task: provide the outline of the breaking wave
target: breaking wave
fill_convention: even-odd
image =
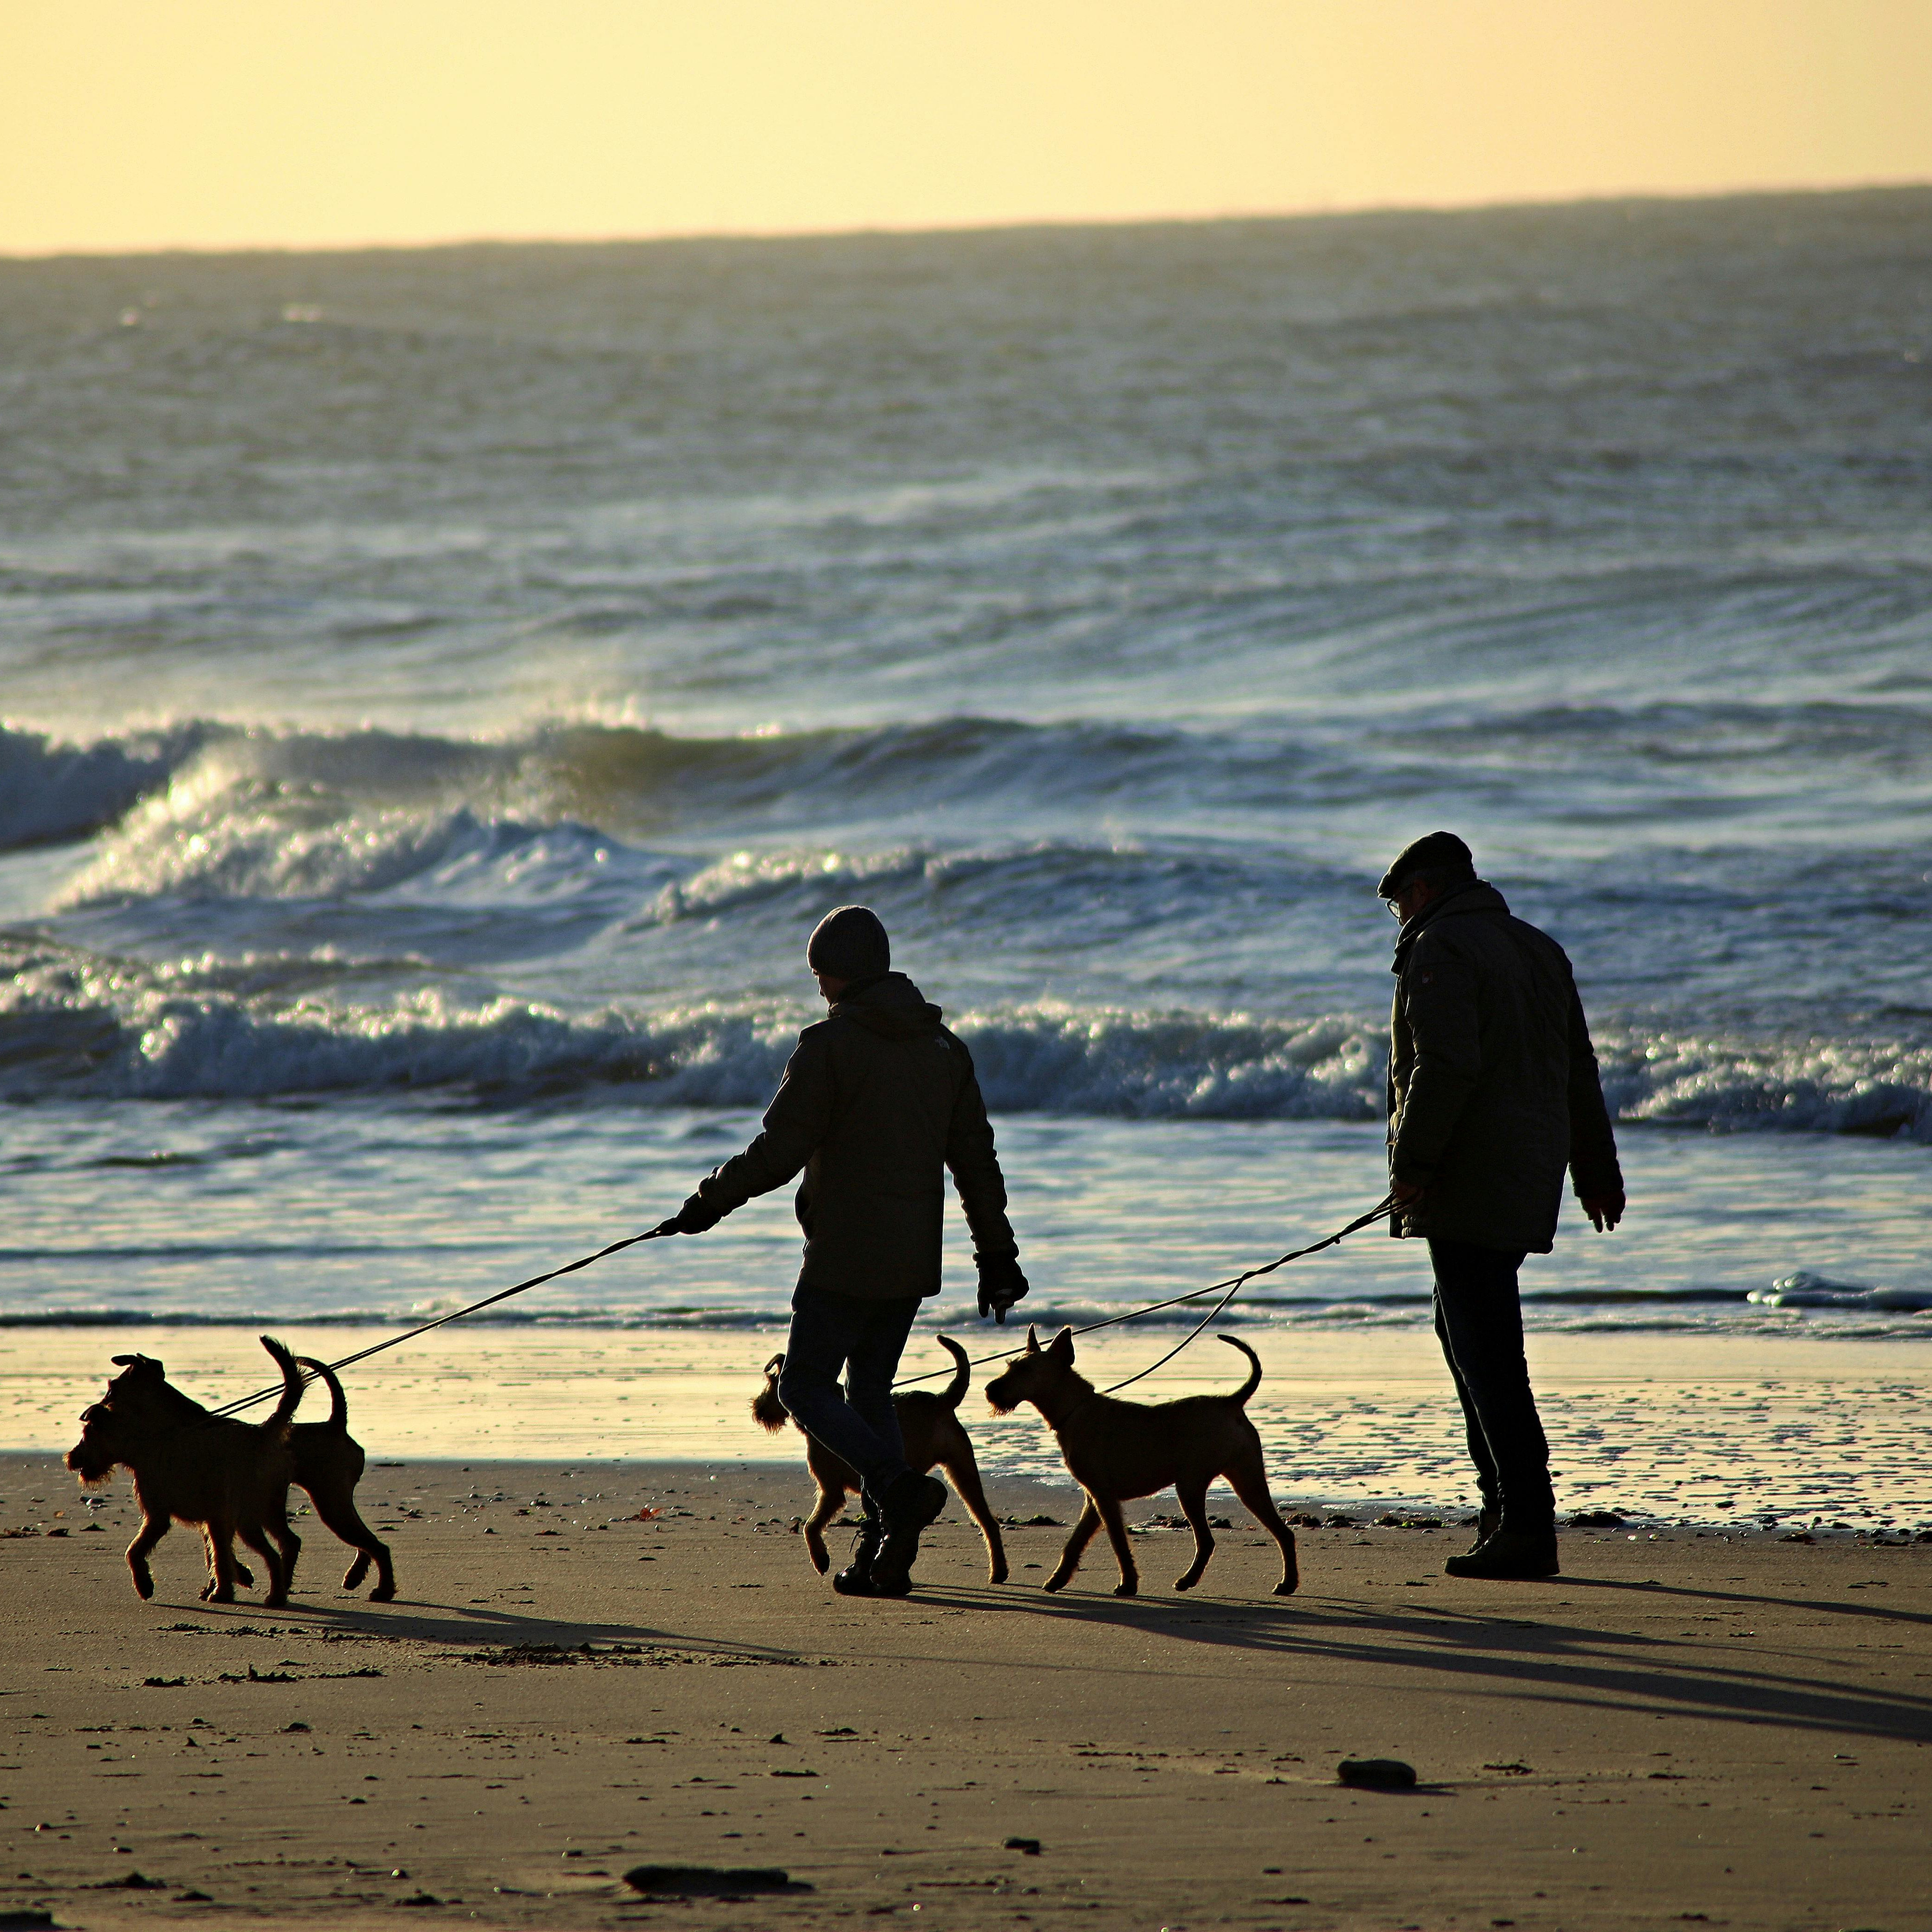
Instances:
[[[805,1015],[794,1008],[698,1002],[644,1012],[615,1004],[578,1012],[550,1003],[431,984],[372,1000],[362,982],[382,976],[381,962],[338,962],[328,984],[314,957],[190,960],[166,966],[122,960],[18,935],[0,945],[0,1096],[161,1099],[455,1090],[499,1104],[602,1093],[630,1105],[753,1108],[770,1098]],[[1042,1004],[958,1013],[952,1023],[972,1048],[989,1105],[995,1110],[1145,1118],[1379,1119],[1383,1104],[1387,1033],[1378,1023],[1343,1012],[1293,1020]],[[1622,1120],[1726,1132],[1762,1130],[1900,1136],[1932,1143],[1932,1048],[1806,1042],[1776,1048],[1622,1030],[1600,1041],[1606,1093]]]

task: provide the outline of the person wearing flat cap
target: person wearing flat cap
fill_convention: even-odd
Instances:
[[[1444,1565],[1452,1576],[1514,1579],[1555,1576],[1559,1569],[1548,1450],[1525,1361],[1517,1273],[1526,1254],[1552,1250],[1566,1168],[1584,1212],[1600,1232],[1616,1228],[1625,1208],[1624,1184],[1592,1041],[1568,957],[1554,940],[1511,914],[1501,893],[1478,877],[1469,847],[1453,833],[1438,830],[1414,842],[1400,854],[1377,887],[1399,920],[1388,1085],[1388,1148],[1395,1236],[1426,1240],[1434,1276],[1435,1324],[1460,1403],[1482,1499],[1475,1546]]]
[[[828,914],[811,935],[806,958],[830,1013],[802,1031],[756,1139],[706,1178],[661,1232],[697,1234],[749,1200],[803,1174],[795,1203],[806,1244],[778,1394],[806,1431],[848,1462],[861,1478],[863,1515],[850,1563],[832,1579],[842,1594],[904,1596],[922,1532],[945,1505],[945,1485],[906,1464],[890,1388],[920,1300],[940,1292],[944,1171],[951,1170],[975,1244],[980,1315],[1004,1315],[1026,1293],[994,1140],[969,1052],[909,978],[892,970],[888,934],[870,908],[847,905]]]

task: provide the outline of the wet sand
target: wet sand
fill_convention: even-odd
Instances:
[[[369,1471],[362,1496],[396,1550],[402,1600],[373,1606],[338,1594],[344,1551],[310,1517],[292,1608],[201,1606],[199,1538],[178,1529],[156,1554],[157,1598],[138,1601],[120,1556],[134,1520],[124,1477],[92,1512],[52,1457],[0,1457],[4,1521],[42,1530],[0,1544],[2,1911],[40,1909],[77,1928],[218,1918],[386,1926],[410,1904],[424,1919],[536,1925],[791,1925],[888,1916],[914,1924],[1306,1927],[1924,1926],[1932,1889],[1932,1543],[1592,1532],[1566,1537],[1564,1576],[1542,1585],[1460,1584],[1440,1574],[1454,1528],[1305,1528],[1300,1595],[1274,1599],[1272,1551],[1222,1490],[1212,1500],[1232,1520],[1200,1591],[1174,1595],[1186,1534],[1150,1528],[1140,1542],[1146,1594],[1121,1602],[1104,1548],[1058,1598],[1037,1588],[1065,1532],[1048,1525],[1006,1530],[1013,1580],[989,1587],[978,1534],[958,1512],[932,1532],[917,1594],[903,1603],[848,1602],[812,1576],[790,1525],[809,1495],[801,1469],[768,1465],[413,1462]],[[652,1903],[621,1876],[645,1862],[782,1868],[802,1889],[753,1900]],[[1334,1775],[1349,1754],[1402,1757],[1421,1780],[1412,1792],[1349,1790]],[[1071,1517],[1068,1485],[994,1483],[1004,1514]]]
[[[1559,1509],[1613,1508],[1656,1522],[1932,1528],[1932,1474],[1924,1449],[1932,1423],[1932,1325],[1922,1343],[1666,1332],[1531,1334],[1529,1358],[1552,1451]],[[475,1456],[686,1458],[790,1456],[749,1420],[747,1405],[783,1328],[615,1328],[462,1324],[358,1364],[346,1376],[352,1429],[375,1456],[466,1460]],[[1261,1433],[1276,1494],[1303,1508],[1473,1508],[1473,1483],[1448,1379],[1432,1333],[1408,1324],[1240,1331],[1262,1357],[1264,1378],[1247,1408]],[[250,1329],[154,1326],[0,1328],[0,1450],[66,1450],[81,1408],[98,1396],[118,1352],[158,1355],[187,1392],[213,1406],[275,1380]],[[963,1409],[982,1467],[1016,1478],[1054,1478],[1058,1453],[1032,1412],[997,1419],[986,1408],[982,1366]],[[1156,1400],[1238,1386],[1245,1362],[1206,1337],[1134,1393]],[[1178,1336],[1124,1330],[1082,1338],[1079,1365],[1102,1386],[1147,1367]],[[290,1323],[278,1330],[298,1352],[333,1360],[370,1346],[386,1331]],[[1024,1330],[968,1323],[956,1333],[974,1356],[996,1355],[1023,1344]],[[922,1329],[907,1354],[907,1373],[951,1372],[950,1361]],[[20,1521],[0,1492],[0,1527]],[[312,1391],[302,1415],[322,1412]]]

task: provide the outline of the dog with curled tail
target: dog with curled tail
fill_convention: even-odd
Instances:
[[[1025,1350],[987,1386],[988,1403],[1001,1414],[1030,1401],[1052,1430],[1068,1469],[1085,1492],[1085,1506],[1045,1588],[1057,1592],[1070,1580],[1094,1534],[1104,1524],[1120,1570],[1117,1596],[1133,1597],[1139,1582],[1120,1504],[1172,1486],[1195,1538],[1195,1558],[1174,1587],[1184,1592],[1198,1583],[1214,1547],[1205,1509],[1207,1489],[1216,1478],[1224,1478],[1280,1548],[1284,1570],[1274,1594],[1290,1594],[1299,1583],[1294,1538],[1270,1497],[1259,1436],[1244,1408],[1262,1378],[1260,1360],[1245,1343],[1228,1334],[1217,1337],[1248,1357],[1250,1372],[1238,1392],[1150,1404],[1125,1401],[1099,1391],[1075,1370],[1073,1331],[1064,1328],[1045,1349],[1030,1324]]]
[[[374,1564],[378,1581],[370,1593],[370,1601],[392,1601],[397,1592],[391,1550],[370,1529],[356,1508],[354,1492],[365,1468],[365,1451],[347,1430],[347,1402],[340,1382],[329,1366],[311,1358],[298,1358],[298,1366],[326,1386],[331,1398],[331,1412],[326,1421],[294,1424],[290,1432],[293,1482],[309,1494],[316,1515],[335,1535],[358,1552],[342,1581],[344,1591],[355,1591]]]
[[[293,1355],[275,1339],[263,1335],[261,1343],[282,1372],[283,1385],[275,1409],[260,1424],[216,1415],[168,1383],[162,1362],[138,1354],[112,1358],[122,1372],[111,1380],[101,1400],[82,1412],[82,1437],[66,1456],[66,1466],[90,1486],[105,1483],[117,1466],[129,1468],[144,1521],[125,1555],[138,1594],[146,1600],[155,1591],[148,1558],[176,1520],[199,1526],[203,1532],[213,1576],[200,1594],[206,1601],[232,1602],[237,1580],[253,1580],[234,1557],[236,1537],[262,1557],[268,1568],[266,1607],[285,1605],[301,1544],[286,1519],[286,1498],[294,1470],[290,1423],[303,1394],[303,1379]]]
[[[921,1474],[940,1467],[980,1529],[988,1551],[989,1582],[1004,1582],[1009,1573],[999,1526],[987,1502],[970,1439],[956,1413],[970,1383],[970,1367],[963,1348],[942,1335],[935,1338],[953,1358],[956,1369],[944,1391],[910,1390],[894,1396],[894,1403],[908,1466]],[[830,1566],[823,1532],[861,1485],[859,1476],[844,1460],[808,1434],[806,1464],[818,1487],[814,1507],[800,1528],[811,1562],[822,1576]],[[766,1363],[763,1386],[752,1402],[753,1417],[768,1431],[777,1432],[793,1420],[777,1392],[785,1358],[780,1353]]]

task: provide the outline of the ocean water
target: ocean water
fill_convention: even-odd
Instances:
[[[1460,830],[1514,906],[1570,950],[1593,1022],[1633,1190],[1625,1228],[1600,1238],[1575,1217],[1525,1275],[1532,1326],[1607,1336],[1678,1331],[1899,1343],[1932,1330],[1932,190],[967,235],[0,262],[0,1318],[15,1323],[382,1323],[466,1301],[656,1221],[748,1134],[813,1001],[803,940],[830,905],[864,899],[974,1050],[1000,1138],[1039,1315],[1078,1321],[1210,1280],[1326,1232],[1378,1199],[1391,926],[1372,887],[1394,850],[1437,824]],[[695,1240],[654,1244],[494,1313],[586,1326],[752,1327],[781,1318],[796,1264],[788,1193]],[[1374,1232],[1261,1283],[1233,1312],[1253,1328],[1414,1328],[1426,1319],[1420,1255]],[[969,1319],[970,1255],[955,1217],[942,1317]]]

